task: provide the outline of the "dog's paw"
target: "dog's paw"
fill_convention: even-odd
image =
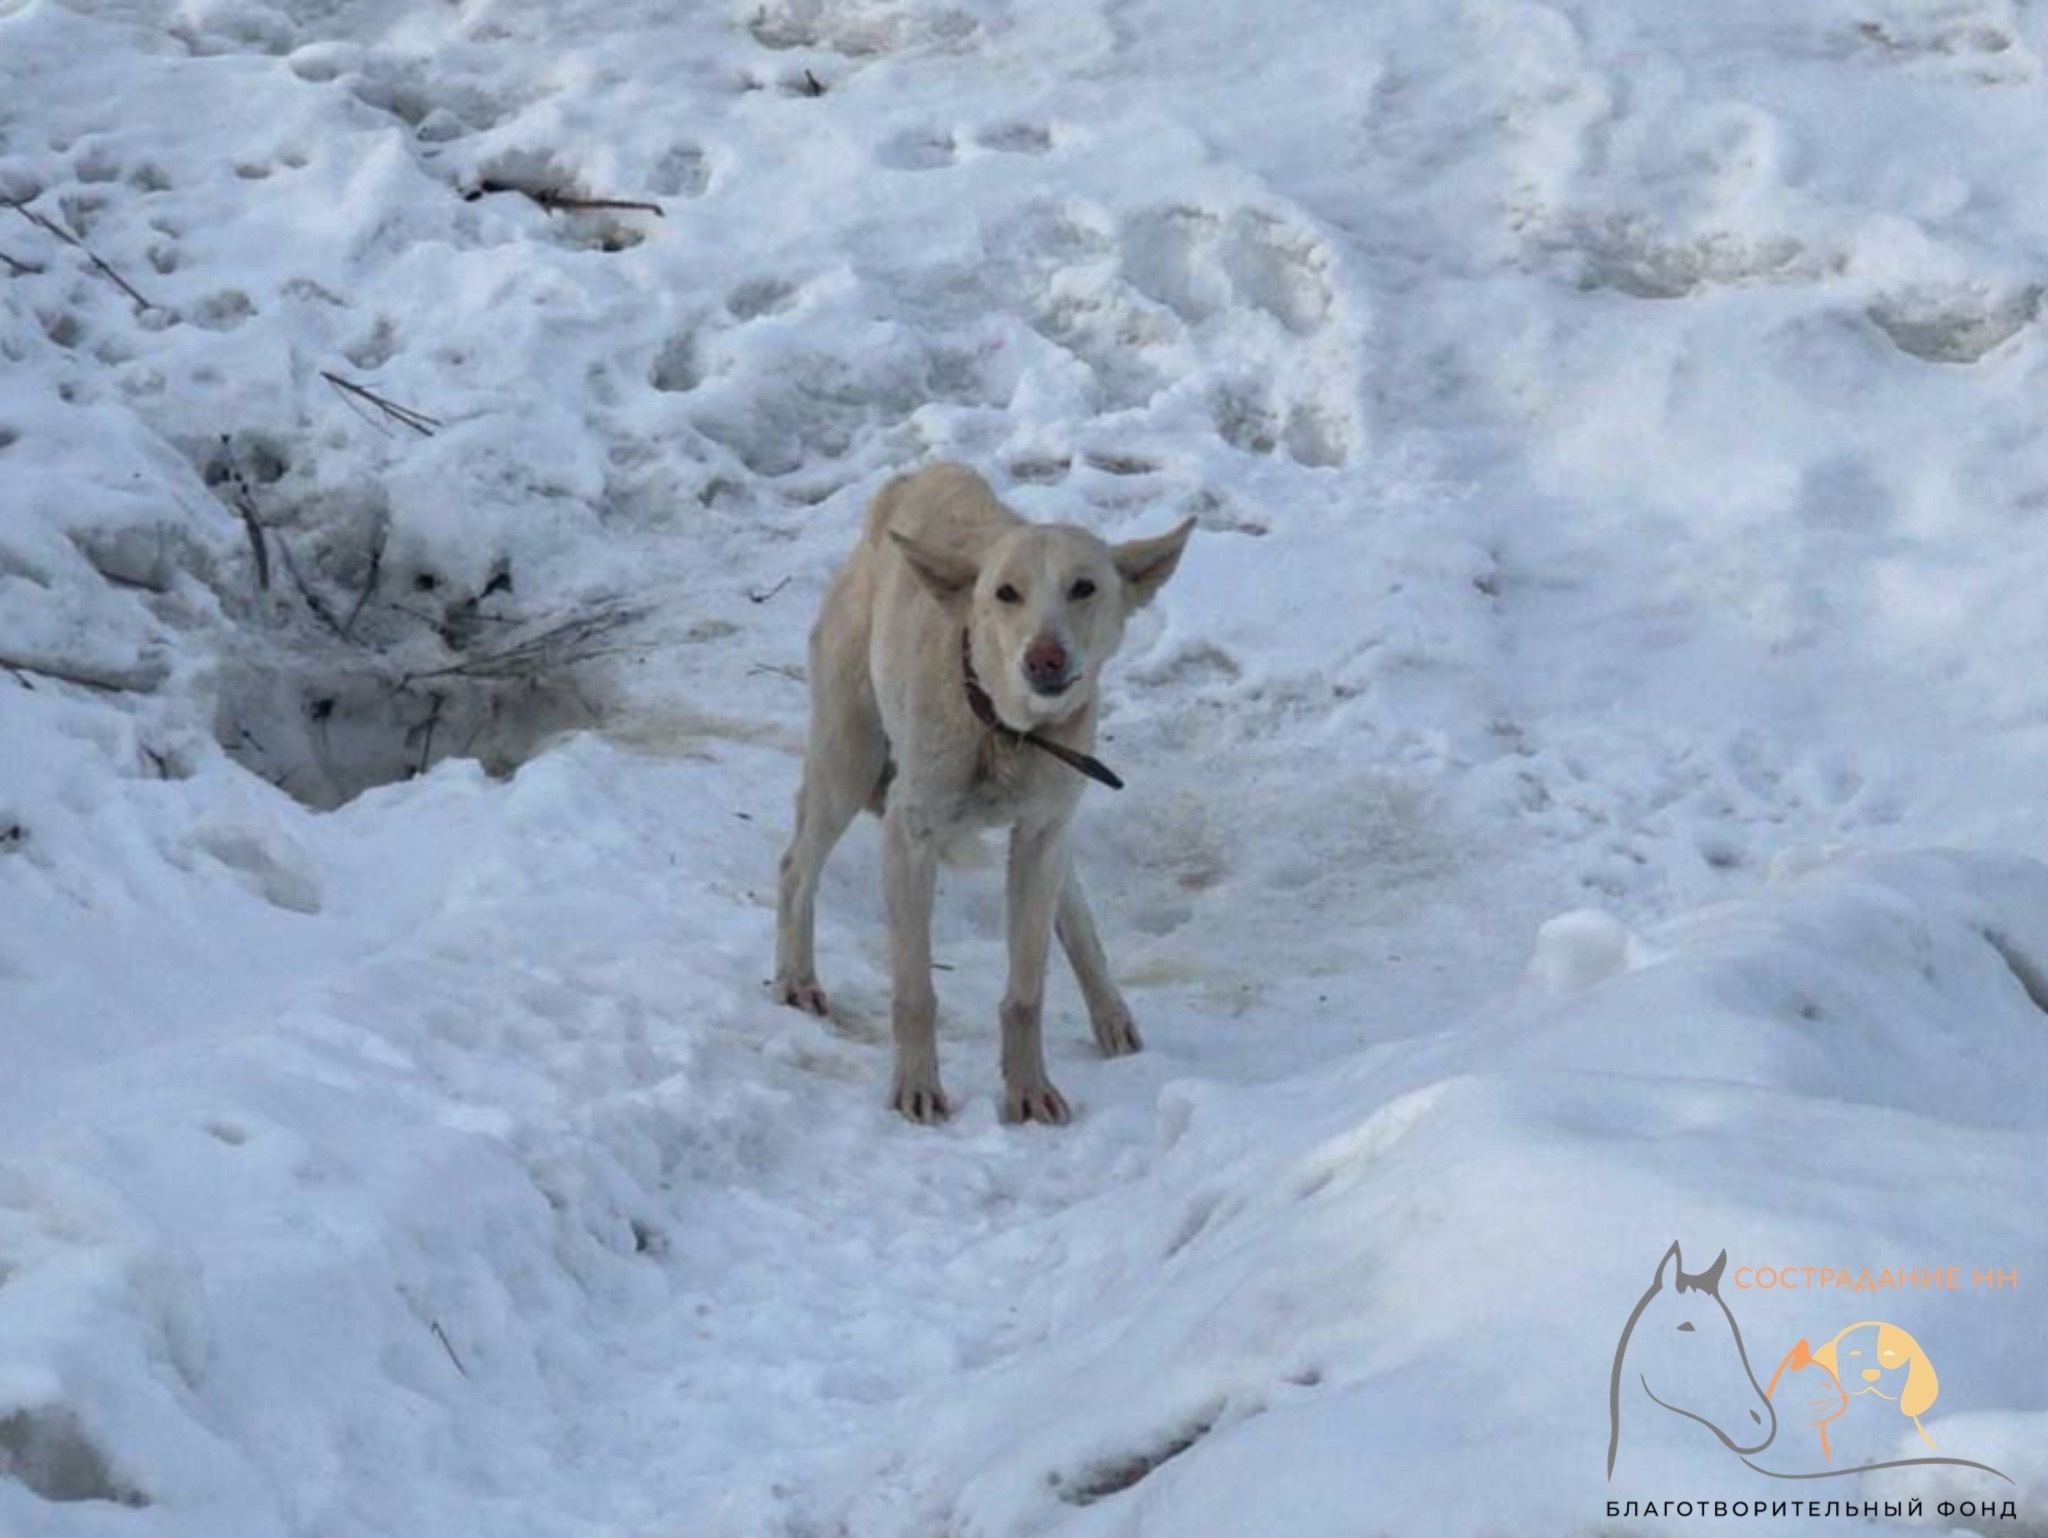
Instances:
[[[898,1072],[892,1092],[891,1106],[907,1120],[919,1125],[939,1125],[950,1117],[950,1106],[935,1073],[908,1073]]]
[[[778,982],[777,993],[782,1003],[822,1018],[829,1016],[829,1003],[823,990],[816,981],[802,983],[794,982]]]
[[[1095,1039],[1103,1055],[1112,1058],[1134,1054],[1144,1049],[1142,1038],[1128,1009],[1120,1005],[1091,1022]]]
[[[1063,1125],[1070,1120],[1071,1112],[1061,1093],[1048,1082],[1041,1081],[1035,1084],[1006,1086],[1001,1119],[1007,1123],[1035,1121],[1053,1125]]]

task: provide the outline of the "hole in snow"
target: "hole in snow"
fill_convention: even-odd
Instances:
[[[1047,153],[1053,146],[1053,131],[1046,125],[1029,122],[1015,122],[996,126],[984,131],[977,140],[982,147],[1000,152],[1035,155]]]
[[[475,758],[491,775],[509,775],[563,732],[591,727],[602,720],[602,711],[564,668],[556,672],[538,660],[540,676],[519,676],[515,667],[490,676],[449,672],[429,679],[392,675],[366,656],[352,662],[337,657],[330,666],[279,666],[250,660],[224,671],[214,725],[216,737],[232,758],[305,804],[331,810],[373,787],[410,779],[448,758]]]
[[[1868,308],[1868,317],[1900,351],[1923,361],[1966,365],[1979,361],[2039,319],[2044,290],[2039,284],[2002,292],[1966,285],[1948,289],[1916,289],[1884,297]]]
[[[687,393],[697,388],[705,376],[695,332],[684,331],[671,338],[657,354],[650,372],[650,382],[656,390],[666,393]]]
[[[1088,453],[1084,459],[1090,467],[1103,473],[1121,477],[1143,476],[1154,473],[1160,469],[1159,461],[1137,454],[1112,451],[1101,451]]]
[[[93,1442],[70,1410],[52,1407],[17,1411],[0,1418],[0,1477],[12,1477],[46,1500],[63,1503],[101,1501],[133,1507],[148,1506],[148,1498],[114,1473],[106,1454]]]
[[[2048,975],[2037,962],[2022,952],[2001,932],[1988,929],[1982,932],[1984,939],[2009,969],[2035,1007],[2044,1013],[2048,1013]]]
[[[794,283],[782,279],[762,278],[742,283],[727,296],[726,305],[729,312],[736,318],[744,321],[784,313],[793,306],[798,290]]]
[[[1017,481],[1029,484],[1054,484],[1064,479],[1069,472],[1071,461],[1064,456],[1049,455],[1020,458],[1009,465],[1009,474]]]
[[[1165,1464],[1189,1450],[1214,1428],[1222,1408],[1220,1404],[1203,1412],[1185,1429],[1174,1434],[1151,1449],[1098,1463],[1060,1491],[1060,1498],[1069,1505],[1084,1506],[1132,1488]]]
[[[672,148],[663,155],[654,168],[650,185],[656,195],[689,198],[701,196],[709,187],[711,176],[708,158],[703,150],[693,145],[681,145]]]
[[[896,134],[876,152],[879,163],[888,168],[913,171],[939,169],[952,165],[957,157],[957,146],[953,135],[942,129],[918,129]]]

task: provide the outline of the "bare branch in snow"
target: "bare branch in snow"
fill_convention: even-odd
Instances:
[[[15,676],[24,687],[34,690],[26,675],[32,675],[108,693],[151,693],[161,681],[161,676],[143,668],[126,670],[93,666],[66,660],[29,659],[9,654],[0,654],[0,666]]]
[[[425,773],[431,764],[431,753],[434,735],[440,720],[445,699],[442,693],[436,691],[431,694],[431,712],[424,726],[424,733],[419,760],[414,772],[418,775]]]
[[[468,1376],[467,1370],[438,1320],[430,1321],[431,1332],[441,1344],[458,1372],[464,1377]]]
[[[270,565],[266,535],[255,505],[253,493],[234,458],[231,437],[222,433],[225,470],[233,491],[229,499],[232,506],[242,519],[250,544],[260,590],[268,592],[270,585]]]
[[[471,656],[448,666],[411,675],[401,682],[449,676],[498,679],[534,678],[628,650],[618,639],[620,631],[644,618],[647,611],[640,606],[622,603],[607,603],[559,622],[497,650]]]
[[[310,612],[331,632],[345,641],[348,637],[347,628],[322,597],[311,586],[299,568],[288,543],[280,534],[276,542],[288,574]]]
[[[341,635],[344,640],[349,639],[359,616],[378,586],[382,562],[389,536],[389,524],[380,523],[375,543],[372,548],[369,571],[361,591],[341,627]]]
[[[3,203],[56,238],[80,251],[97,270],[126,294],[140,310],[158,308],[70,231],[16,200],[0,198]]]
[[[421,435],[430,437],[444,424],[438,419],[395,403],[359,383],[346,379],[330,371],[322,370],[321,377],[340,393],[371,405],[385,416]]]
[[[506,193],[514,193],[524,196],[548,212],[629,211],[649,213],[657,217],[665,217],[665,212],[658,204],[647,201],[600,197],[585,197],[543,188],[538,189],[485,179],[466,198],[472,201],[481,196]]]

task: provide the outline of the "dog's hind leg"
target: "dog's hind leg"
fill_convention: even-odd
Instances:
[[[926,1125],[946,1120],[950,1109],[940,1082],[936,1038],[936,994],[932,983],[931,928],[937,876],[938,840],[931,829],[916,824],[897,804],[884,810],[884,882],[892,971],[892,1014],[895,1048],[891,1103],[906,1119]]]
[[[1143,1045],[1131,1013],[1114,981],[1077,873],[1070,868],[1063,885],[1057,910],[1056,933],[1084,997],[1095,1039],[1104,1056],[1113,1057],[1139,1052]]]
[[[811,727],[793,837],[779,865],[775,992],[780,1001],[822,1016],[830,1007],[816,976],[814,947],[816,890],[825,862],[855,815],[877,795],[888,761],[887,744],[864,669],[837,677],[816,671],[821,659],[813,653],[814,681]]]

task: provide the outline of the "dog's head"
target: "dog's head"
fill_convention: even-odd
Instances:
[[[1021,730],[1065,718],[1090,701],[1102,667],[1119,646],[1128,615],[1151,600],[1174,572],[1195,522],[1191,518],[1165,535],[1112,545],[1074,526],[1024,524],[1009,530],[977,559],[891,533],[893,539],[922,583],[970,631],[977,671],[1003,722]]]
[[[1915,1418],[1926,1412],[1938,1395],[1938,1378],[1931,1361],[1912,1334],[1892,1324],[1876,1321],[1863,1321],[1845,1328],[1812,1356],[1833,1372],[1846,1398],[1870,1394],[1895,1403],[1900,1413]]]

